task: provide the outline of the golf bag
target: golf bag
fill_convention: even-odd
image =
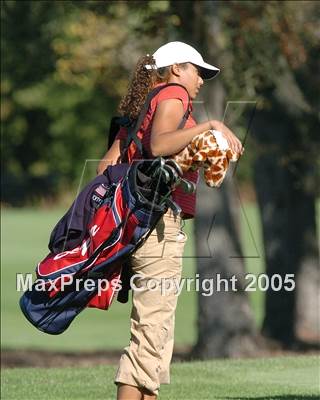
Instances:
[[[43,261],[38,264],[36,271],[37,278],[31,290],[27,290],[20,299],[20,307],[26,318],[38,329],[49,334],[59,334],[65,331],[76,316],[86,307],[95,307],[107,309],[111,303],[118,286],[123,262],[128,257],[144,242],[168,207],[172,208],[176,213],[180,212],[179,207],[173,203],[170,197],[172,188],[181,182],[182,172],[174,161],[159,158],[153,161],[143,161],[132,163],[126,174],[120,181],[109,186],[101,206],[97,210],[88,227],[88,232],[81,245],[73,249],[56,254],[50,253]],[[189,189],[194,190],[191,184]]]

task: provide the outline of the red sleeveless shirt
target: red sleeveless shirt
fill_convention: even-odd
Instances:
[[[187,109],[188,105],[188,96],[186,92],[182,87],[176,86],[169,86],[160,91],[152,100],[144,120],[140,129],[137,134],[150,157],[152,159],[150,145],[152,122],[157,106],[161,101],[169,99],[177,99],[181,101],[184,108],[184,113]],[[184,219],[193,218],[195,214],[196,200],[196,193],[190,194],[184,193],[182,189],[178,187],[172,194],[172,199],[181,207]],[[141,159],[141,155],[133,142],[128,149],[128,159],[130,163],[134,159]],[[194,172],[187,171],[183,176],[184,178],[198,184],[199,175],[198,171]],[[190,128],[196,125],[196,122],[192,116],[192,103],[190,103],[190,113],[185,125],[184,128]],[[120,128],[120,129],[115,139],[124,140],[127,136],[127,132],[126,128]],[[162,83],[155,86],[156,87],[163,85],[165,85]]]

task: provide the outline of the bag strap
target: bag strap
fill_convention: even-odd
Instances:
[[[111,118],[109,129],[108,142],[108,150],[109,150],[113,143],[115,139],[120,127],[130,127],[132,124],[132,120],[127,116],[115,116]]]
[[[179,86],[183,88],[187,92],[188,98],[188,104],[186,112],[185,112],[181,121],[177,129],[182,129],[184,126],[189,116],[190,112],[190,97],[188,92],[186,88],[182,85],[175,83],[168,83],[168,84],[158,87],[154,89],[149,93],[143,106],[141,110],[138,118],[135,124],[128,127],[128,134],[123,152],[126,159],[127,157],[127,151],[132,141],[135,143],[140,153],[142,154],[143,158],[148,158],[147,152],[143,145],[141,141],[138,137],[137,134],[144,120],[152,100],[160,91],[167,87],[174,86]]]

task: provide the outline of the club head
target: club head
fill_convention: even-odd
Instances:
[[[169,173],[170,177],[170,181],[171,185],[176,185],[180,178],[176,170],[171,166],[166,164],[164,167],[165,170]]]
[[[196,187],[195,183],[192,182],[185,179],[181,179],[180,182],[179,187],[180,185],[184,192],[190,194],[195,192],[196,191]]]
[[[164,183],[168,184],[170,181],[170,173],[164,168],[166,167],[162,167],[161,169],[160,167],[158,171],[160,179],[161,179],[165,182]]]
[[[174,215],[179,215],[182,211],[181,207],[173,201],[172,200],[168,198],[165,202],[170,209],[171,207],[171,211],[172,210]]]
[[[147,162],[150,164],[147,169],[146,173],[152,176],[155,174],[158,169],[159,168],[163,168],[164,164],[165,166],[165,161],[162,157],[158,157],[153,160],[151,161],[153,162]]]
[[[182,169],[178,163],[172,159],[168,159],[165,161],[166,165],[173,167],[176,171],[180,177],[182,177],[183,173]]]

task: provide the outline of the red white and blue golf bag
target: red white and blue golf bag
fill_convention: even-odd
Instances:
[[[193,186],[182,178],[182,171],[173,160],[159,159],[135,161],[131,164],[120,164],[108,167],[103,175],[97,177],[81,192],[68,212],[59,222],[52,233],[49,245],[51,251],[47,257],[39,263],[36,269],[37,278],[31,289],[26,291],[20,299],[21,310],[30,323],[43,332],[51,334],[59,334],[65,331],[74,319],[84,308],[91,307],[108,309],[119,286],[120,277],[125,260],[144,242],[168,207],[178,213],[180,209],[170,198],[173,188],[182,183],[189,192],[196,190]],[[147,106],[154,93],[147,100]],[[140,125],[141,115],[136,126]]]
[[[52,334],[58,334],[64,332],[75,317],[86,307],[94,307],[106,309],[110,306],[119,281],[123,262],[141,245],[168,207],[170,201],[171,187],[161,176],[165,163],[163,159],[153,161],[153,167],[146,161],[133,163],[128,170],[126,175],[118,182],[108,186],[108,192],[102,202],[88,226],[87,233],[80,245],[70,250],[63,251],[57,254],[51,253],[42,261],[38,265],[36,271],[37,278],[31,290],[25,292],[20,300],[20,306],[27,319],[41,331]]]

